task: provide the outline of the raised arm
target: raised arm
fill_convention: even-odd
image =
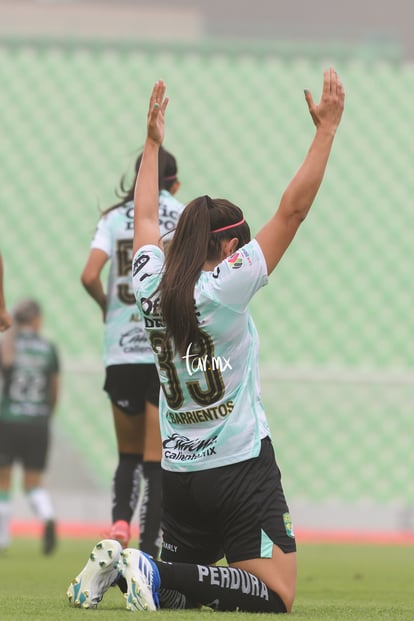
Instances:
[[[310,91],[305,91],[305,97],[311,116],[316,127],[316,132],[304,161],[284,192],[277,210],[273,216],[256,235],[256,239],[261,247],[267,264],[268,274],[273,271],[291,242],[299,226],[306,216],[315,198],[321,184],[325,171],[336,131],[341,119],[344,106],[344,90],[335,70],[324,71],[324,81],[321,99],[318,105],[314,104]]]
[[[141,247],[146,244],[160,245],[159,213],[158,200],[159,195],[158,182],[158,162],[159,148],[164,138],[164,121],[165,111],[168,104],[168,99],[165,95],[166,87],[163,81],[159,80],[154,86],[151,95],[147,119],[147,134],[136,182],[134,196],[134,231],[133,254]]]

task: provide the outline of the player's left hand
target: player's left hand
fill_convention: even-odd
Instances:
[[[319,104],[314,103],[311,92],[305,89],[305,98],[313,121],[317,129],[324,129],[334,134],[341,120],[344,107],[344,103],[345,95],[343,86],[337,73],[332,67],[329,70],[324,72],[324,78],[322,94]]]

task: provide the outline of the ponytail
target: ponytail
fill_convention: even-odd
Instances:
[[[176,351],[184,355],[189,343],[199,343],[199,329],[195,312],[194,301],[194,289],[203,267],[207,259],[210,234],[210,217],[207,197],[201,197],[189,203],[181,216],[166,257],[164,274],[159,287],[162,314],[167,328],[166,339],[173,338]]]
[[[191,201],[184,210],[180,218],[173,238],[169,245],[166,257],[164,273],[158,289],[161,299],[161,309],[166,328],[166,340],[172,339],[176,350],[180,355],[184,356],[189,345],[200,343],[200,331],[195,310],[194,289],[206,261],[217,261],[221,260],[222,242],[235,237],[239,239],[238,247],[250,242],[250,229],[240,208],[224,199],[212,199],[208,196],[202,196]]]

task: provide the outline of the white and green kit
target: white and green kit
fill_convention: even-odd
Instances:
[[[149,245],[142,247],[134,257],[133,272],[133,285],[138,307],[144,319],[146,333],[155,353],[162,389],[160,399],[160,416],[163,445],[162,465],[164,469],[174,471],[192,471],[208,469],[243,461],[259,455],[262,439],[270,434],[261,398],[260,389],[258,355],[259,345],[257,332],[247,307],[252,297],[268,280],[265,259],[258,243],[254,239],[221,263],[211,272],[203,271],[195,287],[195,308],[201,332],[201,341],[197,345],[189,343],[185,356],[175,354],[172,344],[164,345],[165,330],[160,312],[160,300],[154,294],[162,276],[164,254],[158,246]]]

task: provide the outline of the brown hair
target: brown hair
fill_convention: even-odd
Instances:
[[[159,191],[163,189],[169,191],[174,183],[178,178],[178,169],[176,159],[173,155],[162,146],[159,148],[158,169]],[[111,211],[133,200],[136,180],[142,157],[142,152],[135,161],[135,172],[133,180],[130,186],[126,186],[126,175],[123,175],[120,181],[119,189],[115,193],[121,199],[103,211],[102,215],[105,215]]]
[[[194,288],[206,261],[221,259],[221,241],[237,237],[239,239],[238,248],[250,242],[250,231],[247,221],[219,233],[211,233],[216,229],[240,222],[244,218],[241,209],[226,199],[211,199],[208,195],[194,199],[186,206],[180,218],[173,238],[169,246],[165,262],[165,269],[158,291],[161,297],[161,309],[167,331],[166,338],[173,338],[176,351],[184,355],[189,343],[199,343],[200,335],[194,304]]]
[[[17,303],[12,312],[14,321],[17,326],[24,326],[29,324],[35,319],[41,315],[41,308],[38,302],[32,299],[25,299]]]

